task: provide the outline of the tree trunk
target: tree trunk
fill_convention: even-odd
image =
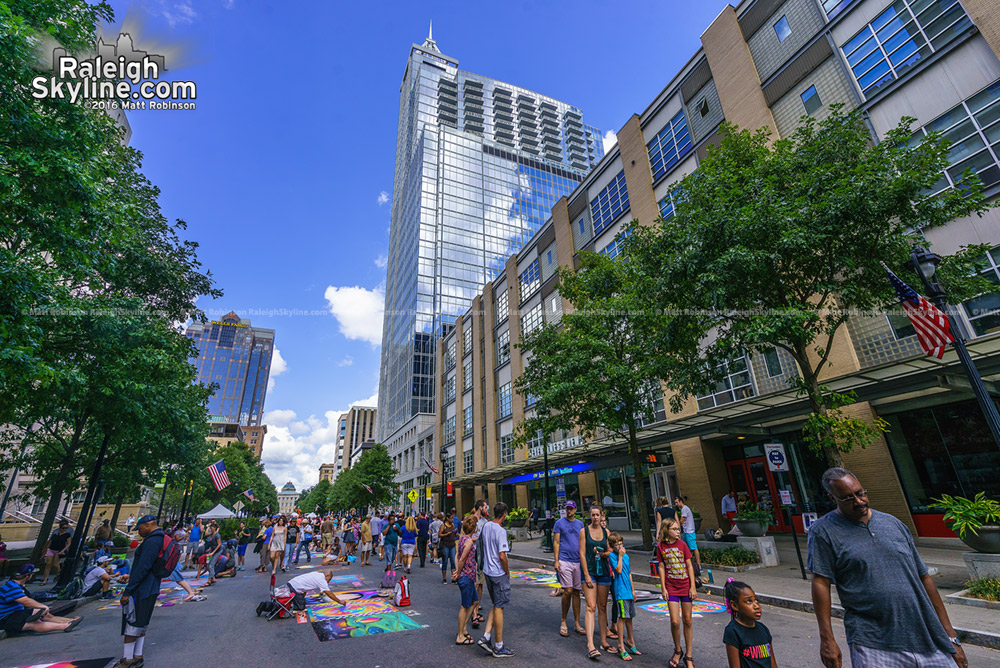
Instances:
[[[123,497],[119,496],[116,501],[116,503],[111,520],[110,524],[112,531],[112,539],[113,539],[116,526],[120,513],[121,508],[123,504]]]
[[[59,506],[60,500],[74,464],[74,453],[76,445],[75,438],[63,461],[54,483],[49,493],[52,495],[41,524],[37,538],[31,554],[31,563],[40,563],[44,548],[49,538]]]
[[[818,380],[809,363],[808,354],[803,346],[796,345],[794,357],[802,373],[802,382],[810,408],[813,414],[828,417],[828,411],[824,402]],[[844,463],[841,453],[837,447],[835,437],[829,426],[825,426],[823,435],[826,442],[822,446],[822,454],[827,463],[828,467],[843,467]]]
[[[636,507],[639,511],[640,523],[643,539],[643,549],[647,551],[652,550],[653,544],[652,530],[644,492],[645,471],[642,465],[640,454],[638,449],[637,432],[634,422],[629,423],[629,450],[632,462],[637,495]]]

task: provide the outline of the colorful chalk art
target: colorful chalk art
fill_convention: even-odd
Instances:
[[[557,577],[554,572],[539,568],[533,568],[525,570],[510,570],[510,577],[514,580],[518,580],[530,584],[543,585],[551,587],[559,587]]]
[[[156,607],[169,607],[182,604],[182,599],[188,595],[183,589],[171,586],[161,586],[160,592],[157,598]],[[111,588],[115,598],[107,600],[96,610],[121,609],[120,599],[124,586]]]
[[[693,615],[699,617],[703,614],[721,613],[726,612],[726,607],[723,603],[719,603],[698,598],[693,601],[692,610]],[[669,615],[668,603],[664,601],[645,604],[638,606],[638,607],[652,613]]]
[[[319,641],[324,642],[335,639],[342,639],[424,628],[408,615],[398,611],[388,599],[379,596],[375,589],[355,589],[346,591],[334,592],[339,599],[346,602],[344,606],[334,603],[323,597],[312,595],[306,597],[307,608],[305,616],[297,615],[298,623],[310,622]]]

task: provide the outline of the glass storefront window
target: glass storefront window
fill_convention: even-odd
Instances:
[[[627,503],[623,478],[623,472],[621,467],[614,467],[601,470],[597,473],[598,483],[598,497],[597,502],[601,504],[608,518],[619,517],[626,517]]]
[[[885,417],[891,427],[886,437],[912,513],[935,513],[940,511],[930,508],[933,499],[945,494],[970,498],[984,490],[989,497],[1000,498],[1000,478],[996,475],[1000,467],[1000,449],[993,440],[978,406],[973,400],[959,403],[916,410]]]

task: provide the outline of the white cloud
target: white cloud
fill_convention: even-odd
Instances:
[[[322,416],[311,415],[303,420],[296,420],[295,411],[288,409],[279,409],[266,412],[263,422],[269,426],[263,447],[262,458],[268,476],[278,489],[290,479],[299,491],[318,483],[318,469],[321,464],[335,462],[339,416],[348,409],[325,411]],[[377,393],[371,397],[353,402],[349,405],[375,406],[377,402]]]
[[[377,198],[377,202],[379,206],[386,204],[389,200],[389,194],[385,191],[381,191]]]
[[[170,2],[166,0],[160,0],[159,5],[159,12],[167,21],[172,28],[179,24],[191,24],[198,15],[189,1],[181,2]]]
[[[384,269],[387,265],[388,259],[386,255],[379,255],[374,262],[377,267]]]
[[[348,339],[368,341],[373,347],[381,345],[384,307],[384,288],[380,287],[370,290],[360,287],[340,287],[328,286],[324,295],[330,311],[339,322],[340,332]]]
[[[354,360],[350,355],[346,355],[344,359],[338,362],[338,366],[342,367],[351,366]]]
[[[605,154],[609,153],[613,149],[617,143],[617,137],[615,131],[608,130],[603,137],[603,146]]]
[[[366,399],[356,401],[351,403],[351,407],[359,406],[377,408],[378,402],[378,391],[376,390],[374,394],[370,397]]]
[[[279,349],[275,347],[272,358],[268,381],[267,391],[270,391],[274,389],[275,385],[274,377],[285,373],[288,369],[287,363],[282,356]]]

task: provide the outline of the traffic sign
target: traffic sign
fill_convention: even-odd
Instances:
[[[238,511],[242,509],[244,506],[243,502],[238,500],[234,505],[234,509]]]
[[[408,499],[412,502],[416,502],[418,498],[418,493],[416,489],[411,489],[407,496],[408,496]]]
[[[791,491],[783,489],[779,490],[779,494],[781,505],[789,506],[794,505],[792,497]]]
[[[766,457],[769,469],[773,472],[789,472],[790,468],[783,444],[777,443],[764,444]]]

